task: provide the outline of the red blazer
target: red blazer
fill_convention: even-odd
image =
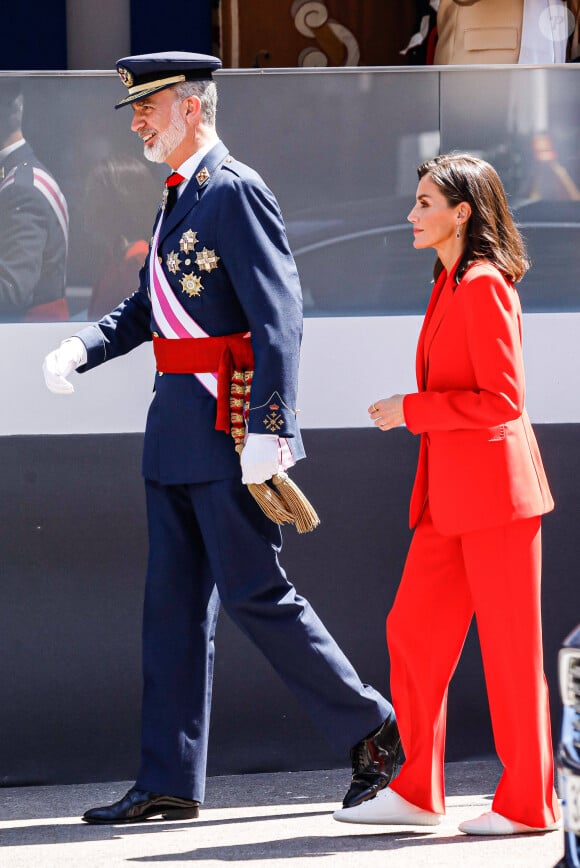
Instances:
[[[418,467],[410,503],[410,524],[413,528],[419,520],[428,497],[435,528],[442,534],[454,535],[505,524],[515,519],[540,515],[552,510],[554,506],[535,437],[524,406],[525,386],[522,347],[522,312],[517,291],[491,263],[483,262],[470,267],[455,289],[453,281],[456,265],[448,275],[443,271],[434,287],[418,342],[416,363],[418,392],[406,395],[402,404],[407,428],[421,437]]]

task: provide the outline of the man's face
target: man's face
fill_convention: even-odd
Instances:
[[[186,135],[187,127],[181,110],[183,103],[176,99],[172,87],[151,95],[132,104],[133,114],[131,129],[139,135],[144,144],[144,156],[149,160],[156,163],[169,162],[171,156],[182,143]]]

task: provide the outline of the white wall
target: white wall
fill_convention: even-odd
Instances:
[[[130,354],[82,375],[72,374],[76,392],[70,396],[53,395],[46,390],[40,369],[45,354],[76,330],[74,324],[0,325],[0,361],[2,400],[0,435],[134,432],[143,430],[147,408],[151,400],[154,369],[151,345],[145,345]],[[309,318],[305,320],[299,395],[300,422],[303,428],[336,428],[363,427],[369,424],[366,409],[373,400],[397,392],[415,390],[414,351],[422,317]],[[533,423],[580,423],[580,313],[525,314],[524,319],[524,340],[527,381],[527,407]]]

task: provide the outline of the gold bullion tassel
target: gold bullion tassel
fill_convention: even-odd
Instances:
[[[258,484],[250,483],[247,488],[267,517],[276,524],[294,524],[299,534],[315,529],[321,521],[310,503],[299,488],[289,478],[285,472],[272,476],[273,487],[266,482]],[[244,447],[245,431],[245,417],[249,409],[253,371],[233,371],[230,398],[231,420],[231,434],[234,439],[236,452],[240,455]]]
[[[284,502],[280,496],[267,482],[257,484],[253,483],[246,484],[251,494],[266,516],[275,523],[280,524],[295,524],[295,519],[291,512],[286,509]]]
[[[290,478],[284,471],[273,476],[272,480],[285,506],[292,515],[295,526],[298,533],[303,533],[313,531],[320,523],[320,519],[312,505],[301,490]]]

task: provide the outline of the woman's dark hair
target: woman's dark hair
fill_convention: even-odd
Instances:
[[[518,282],[529,268],[529,262],[523,240],[515,224],[509,208],[505,191],[497,172],[490,164],[470,154],[460,153],[450,153],[438,156],[421,164],[417,169],[419,180],[428,174],[452,207],[466,201],[471,207],[471,215],[466,226],[466,249],[457,269],[455,279],[458,283],[468,267],[481,258],[491,262],[512,282]],[[436,279],[444,266],[438,258],[434,271]]]

